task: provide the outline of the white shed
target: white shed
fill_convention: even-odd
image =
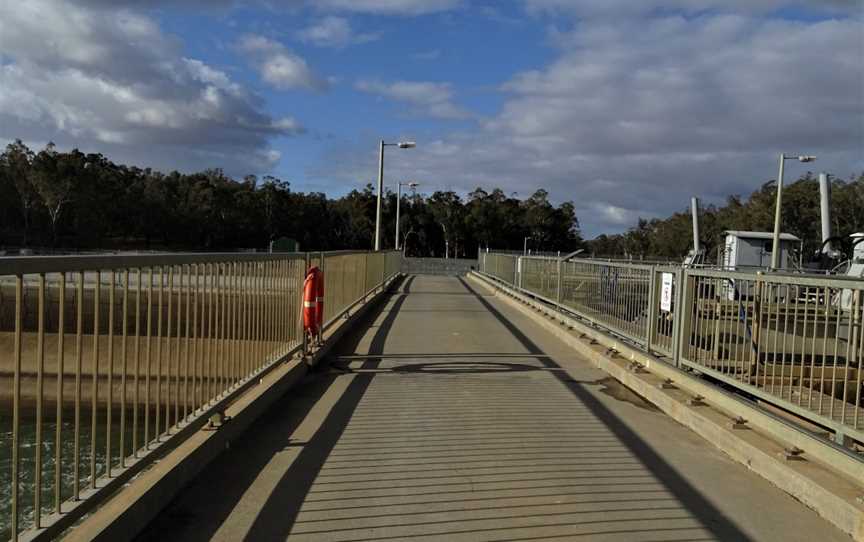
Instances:
[[[726,236],[722,258],[723,268],[727,270],[744,270],[758,268],[768,268],[771,264],[773,245],[773,234],[769,232],[737,231],[731,230],[725,232]],[[780,269],[790,269],[792,262],[792,250],[800,246],[801,240],[796,236],[786,233],[780,233]]]

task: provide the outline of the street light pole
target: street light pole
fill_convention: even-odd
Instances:
[[[378,179],[377,194],[376,215],[374,251],[380,251],[380,228],[382,205],[383,179],[384,157],[384,150],[385,144],[384,140],[381,139],[379,149],[379,160]]]
[[[781,224],[782,194],[785,161],[788,159],[795,159],[803,163],[815,161],[815,156],[801,155],[797,155],[787,156],[786,153],[780,153],[779,158],[779,170],[778,174],[774,226],[773,235],[771,265],[771,270],[777,270],[780,265],[780,236]]]
[[[400,232],[400,218],[401,196],[401,188],[403,183],[399,182],[401,183],[397,183],[397,196],[396,215],[395,238],[395,250],[399,250]]]
[[[527,255],[527,244],[528,240],[532,237],[528,236],[524,238],[523,249],[523,255]]]
[[[396,146],[402,149],[414,148],[417,144],[412,141],[405,141],[397,143],[386,143],[382,139],[379,144],[379,157],[378,180],[377,193],[376,216],[375,234],[374,251],[380,251],[380,232],[382,205],[383,183],[384,161],[384,146]]]

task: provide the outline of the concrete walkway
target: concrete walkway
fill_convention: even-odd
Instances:
[[[270,540],[323,541],[424,540],[468,541],[493,540],[734,540],[821,541],[850,540],[810,510],[728,458],[577,357],[559,341],[479,287],[456,278],[411,276],[369,320],[369,327],[358,330],[338,346],[330,367],[314,376],[274,408],[203,473],[139,539],[144,540]]]

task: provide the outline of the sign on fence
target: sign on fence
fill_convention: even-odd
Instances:
[[[673,273],[662,273],[662,284],[660,306],[662,311],[667,312],[671,312],[672,308],[673,282]]]

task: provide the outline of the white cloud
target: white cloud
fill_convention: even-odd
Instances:
[[[634,213],[627,209],[609,204],[599,204],[597,207],[597,211],[605,218],[606,223],[615,225],[626,228],[633,225],[634,219]]]
[[[816,154],[819,160],[809,167],[846,177],[864,170],[864,56],[861,20],[843,19],[809,22],[729,15],[666,17],[627,21],[594,20],[556,37],[561,49],[556,59],[543,68],[517,74],[501,87],[507,97],[501,111],[474,131],[452,133],[431,143],[418,135],[418,147],[409,160],[390,162],[390,176],[447,181],[455,189],[468,191],[477,186],[497,186],[524,196],[546,187],[558,201],[574,199],[584,230],[591,235],[635,224],[637,216],[660,216],[685,208],[692,194],[717,203],[730,194],[748,194],[776,175],[776,153],[786,150]],[[374,172],[374,141],[363,141],[361,149],[341,160],[329,159],[331,173],[348,178],[359,170]],[[447,93],[431,85],[423,94],[438,100]],[[799,165],[786,173],[791,178],[807,170]],[[442,158],[442,149],[461,149]]]
[[[82,5],[113,8],[122,7],[142,8],[145,2],[149,8],[180,7],[193,8],[197,10],[207,9],[212,10],[227,10],[240,6],[252,6],[259,5],[275,11],[282,9],[292,10],[302,6],[320,11],[364,13],[387,15],[417,16],[447,11],[460,7],[464,0],[283,0],[277,3],[270,0],[147,0],[143,2],[139,0],[69,0]]]
[[[273,122],[272,126],[276,129],[288,134],[300,134],[305,132],[305,128],[297,120],[292,117],[283,117]]]
[[[395,15],[403,15],[414,16],[446,11],[454,9],[462,4],[462,0],[313,0],[308,4],[320,10]]]
[[[274,165],[267,150],[269,140],[277,136],[300,133],[303,127],[276,122],[260,108],[260,99],[232,80],[225,72],[196,59],[184,58],[178,38],[163,33],[154,19],[126,10],[88,7],[63,0],[29,0],[25,2],[0,2],[0,139],[52,140],[62,147],[75,147],[107,153],[112,159],[167,168],[223,167],[232,172],[255,170]]]
[[[679,151],[744,151],[786,140],[791,146],[813,144],[848,147],[861,133],[861,124],[846,115],[860,113],[862,104],[859,38],[862,27],[854,21],[828,21],[810,24],[784,21],[765,21],[737,16],[719,16],[687,20],[676,17],[622,24],[598,24],[577,30],[563,38],[564,54],[545,70],[522,72],[502,87],[513,96],[500,115],[489,124],[490,130],[503,130],[544,147],[572,150],[576,141],[581,152],[614,155]],[[556,141],[548,137],[566,133],[566,137]],[[803,119],[813,122],[801,131]]]
[[[341,48],[353,44],[365,43],[379,39],[380,35],[373,33],[355,33],[346,18],[334,16],[327,16],[297,33],[298,37],[301,41],[323,47]]]
[[[398,81],[390,83],[385,83],[375,80],[360,80],[355,85],[356,90],[379,95],[410,104],[416,112],[433,117],[448,119],[463,119],[471,117],[470,113],[452,103],[453,92],[450,83],[410,81]]]
[[[254,35],[246,35],[239,40],[238,48],[249,56],[256,69],[263,80],[274,87],[281,90],[302,89],[320,92],[326,90],[329,86],[328,82],[317,75],[311,70],[304,59],[290,51],[281,43],[262,36]]]
[[[643,0],[635,1],[631,0],[524,0],[528,13],[573,14],[582,17],[606,17],[641,16],[661,12],[681,11],[692,14],[702,13],[710,10],[727,13],[764,13],[791,6],[822,12],[860,12],[860,1],[856,0]]]

